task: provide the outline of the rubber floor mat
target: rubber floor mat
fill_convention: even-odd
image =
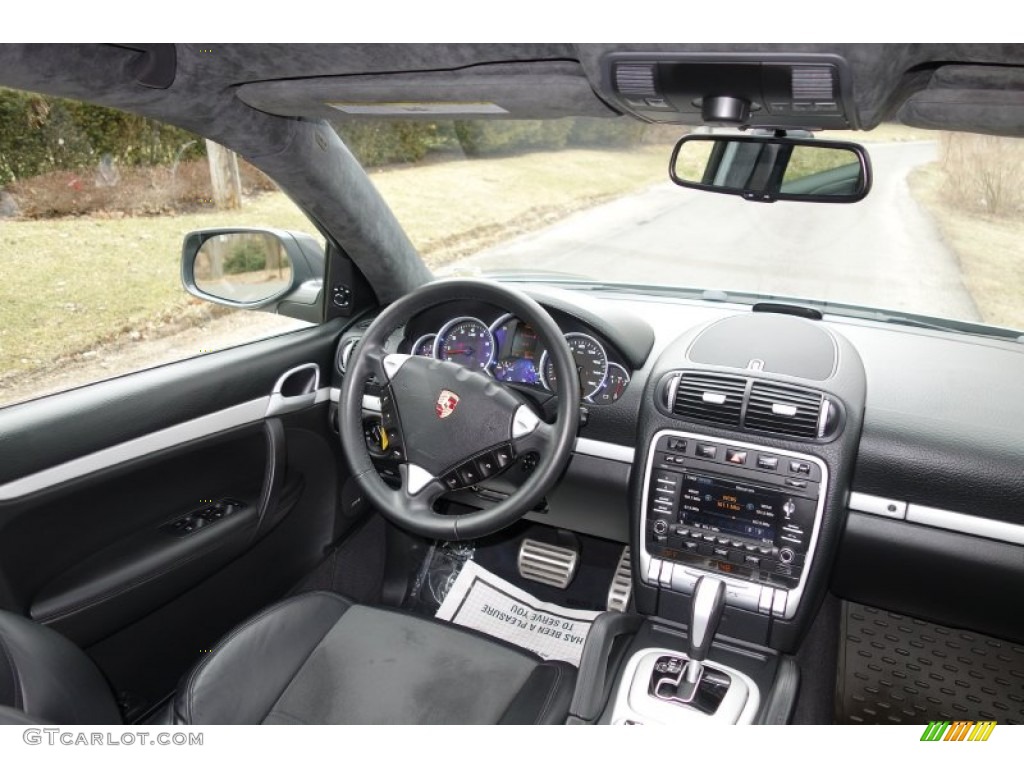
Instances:
[[[924,724],[933,720],[991,720],[1008,724],[1024,724],[1024,646],[971,632],[962,631],[853,603],[845,603],[839,659],[837,702],[837,723],[900,724]]]

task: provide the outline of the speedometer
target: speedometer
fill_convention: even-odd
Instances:
[[[583,333],[570,333],[565,335],[566,342],[573,356],[580,385],[581,397],[588,398],[595,394],[601,387],[604,382],[608,368],[607,355],[603,346],[593,338]],[[553,363],[548,352],[545,350],[541,367],[544,383],[553,392],[557,392],[557,382]]]
[[[486,371],[493,361],[495,344],[493,336],[487,326],[480,320],[470,317],[462,317],[454,319],[441,328],[434,342],[433,354],[435,358],[456,363],[470,369]]]

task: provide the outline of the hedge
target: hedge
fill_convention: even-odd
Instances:
[[[195,134],[150,119],[91,104],[8,89],[0,88],[0,187],[15,181],[60,171],[100,167],[160,166],[205,157],[205,143]],[[569,118],[558,120],[465,120],[436,122],[395,120],[339,121],[334,124],[343,140],[366,167],[392,164],[418,162],[433,152],[445,152],[473,157],[562,148],[568,146],[622,146],[641,142],[646,126],[629,119]]]

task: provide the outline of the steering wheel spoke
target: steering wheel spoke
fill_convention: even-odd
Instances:
[[[423,515],[431,513],[434,502],[445,492],[446,488],[440,479],[434,476],[427,470],[411,462],[407,462],[400,465],[399,470],[402,481],[400,491],[403,506],[414,514]]]
[[[543,454],[549,449],[555,436],[555,427],[542,420],[530,407],[524,404],[516,412],[513,418],[512,431],[512,445],[517,457],[523,456],[529,453]]]

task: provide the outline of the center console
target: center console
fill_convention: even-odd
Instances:
[[[643,545],[639,552],[640,577],[646,584],[689,595],[700,577],[711,572],[725,584],[726,604],[789,620],[796,614],[813,560],[822,517],[828,474],[826,464],[814,456],[740,441],[724,440],[693,432],[662,430],[655,434],[647,451],[640,522]]]
[[[821,322],[766,310],[733,315],[686,332],[667,345],[651,368],[637,424],[637,454],[631,481],[631,533],[634,617],[595,621],[581,667],[581,685],[571,713],[580,722],[631,723],[786,723],[791,719],[800,687],[797,654],[827,594],[831,565],[843,530],[847,495],[856,458],[865,398],[864,366],[849,341]]]

